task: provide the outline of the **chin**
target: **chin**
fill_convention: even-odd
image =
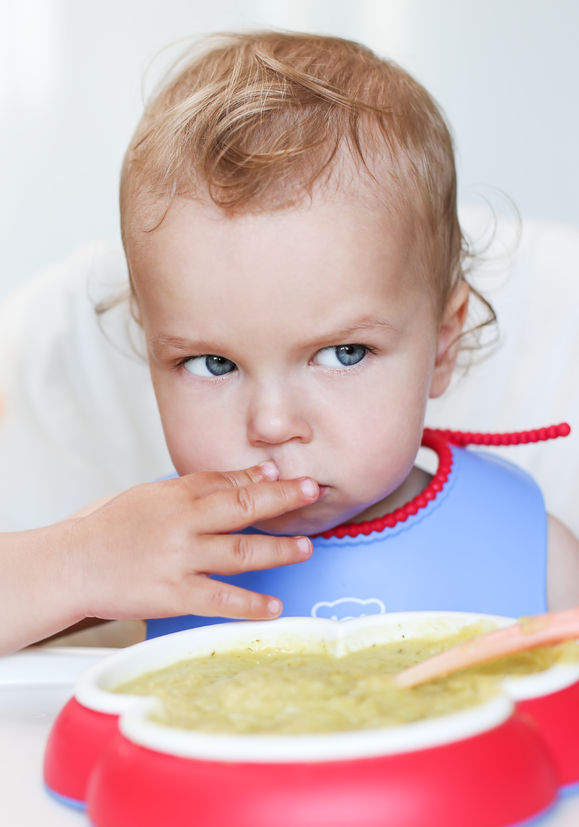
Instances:
[[[288,513],[272,519],[263,521],[253,524],[252,528],[269,534],[283,536],[311,536],[328,530],[344,522],[346,518],[319,514],[308,514],[304,512]]]

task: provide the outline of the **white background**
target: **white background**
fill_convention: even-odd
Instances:
[[[141,111],[143,79],[147,90],[183,45],[158,54],[168,44],[200,32],[234,28],[273,27],[331,33],[362,41],[381,54],[394,58],[426,85],[444,107],[456,134],[462,201],[495,187],[511,196],[524,217],[546,218],[579,224],[579,167],[576,156],[579,143],[579,3],[572,0],[325,0],[48,0],[0,0],[0,299],[42,267],[59,260],[85,241],[118,237],[117,182],[123,151]]]

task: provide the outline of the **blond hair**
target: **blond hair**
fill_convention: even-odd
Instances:
[[[151,221],[151,206],[167,211],[173,198],[179,195],[210,199],[227,214],[285,208],[312,194],[314,186],[342,185],[344,152],[355,164],[354,176],[359,183],[365,176],[368,186],[393,208],[409,212],[415,220],[416,238],[436,296],[437,311],[441,313],[454,287],[464,276],[465,247],[457,216],[455,163],[452,138],[442,112],[427,91],[396,63],[380,58],[359,43],[333,37],[267,31],[217,35],[203,41],[201,50],[190,50],[175,73],[149,102],[125,155],[121,179],[121,222],[125,243],[137,219]],[[153,219],[150,229],[161,221]]]

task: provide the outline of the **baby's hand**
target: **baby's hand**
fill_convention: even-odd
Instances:
[[[178,478],[137,486],[110,500],[93,512],[70,521],[74,549],[68,559],[69,580],[78,597],[81,615],[108,619],[162,617],[191,613],[232,618],[269,619],[280,614],[283,607],[279,600],[212,579],[209,574],[226,575],[300,562],[311,556],[312,546],[310,539],[261,535],[232,534],[258,521],[272,518],[314,502],[320,496],[317,484],[309,478],[279,481],[275,465],[270,462],[243,471],[197,473]]]

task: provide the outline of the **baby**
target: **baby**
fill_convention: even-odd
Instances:
[[[249,591],[277,596],[288,614],[338,617],[405,609],[471,610],[511,615],[529,614],[579,603],[579,542],[546,512],[538,487],[524,472],[492,456],[451,446],[438,434],[426,438],[440,456],[434,479],[414,464],[423,436],[426,403],[446,391],[463,338],[471,289],[464,275],[465,247],[456,214],[456,179],[452,141],[443,117],[429,94],[402,69],[354,43],[336,38],[263,32],[214,37],[188,59],[149,104],[126,154],[121,183],[122,232],[131,280],[133,309],[144,330],[152,379],[168,447],[178,475],[237,470],[272,461],[280,480],[303,480],[312,500],[271,517],[251,521],[251,529],[226,538],[216,513],[210,542],[195,569],[220,576],[219,600],[209,608],[191,598],[192,616],[150,623],[150,635],[216,620],[215,616],[245,616],[234,603]],[[282,564],[303,545],[300,565],[262,569],[265,543],[271,552],[272,536]],[[237,564],[223,563],[227,543],[235,543]],[[255,489],[243,487],[241,501],[250,512]]]

